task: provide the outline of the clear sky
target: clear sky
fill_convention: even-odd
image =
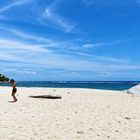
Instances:
[[[140,80],[140,0],[66,0],[1,0],[0,3],[0,72],[8,76],[17,80],[82,80],[86,81],[90,80],[94,81],[101,80]]]

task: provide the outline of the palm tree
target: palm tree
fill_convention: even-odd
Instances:
[[[0,74],[0,82],[8,82],[10,79],[2,74]]]

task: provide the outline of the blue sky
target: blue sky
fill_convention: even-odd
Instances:
[[[17,80],[85,80],[91,80],[95,81],[102,80],[140,80],[140,5],[140,0],[110,0],[106,1],[102,0],[5,0],[0,2],[0,72],[8,76]]]

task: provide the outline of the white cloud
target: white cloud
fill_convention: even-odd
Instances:
[[[53,39],[41,37],[40,36],[32,35],[28,33],[27,33],[14,29],[3,27],[1,25],[0,29],[10,32],[17,36],[27,40],[31,40],[35,42],[41,43],[42,44],[43,42],[44,46],[53,47],[60,46],[64,46],[62,44],[64,43],[61,42]]]
[[[5,68],[4,70],[8,72],[20,73],[25,74],[37,75],[38,73],[35,71],[23,69],[19,68],[21,69],[15,68]]]
[[[42,24],[46,26],[50,26],[56,28],[60,30],[62,30],[66,32],[72,32],[74,29],[76,25],[77,24],[70,22],[72,21],[67,20],[66,18],[59,14],[58,15],[58,11],[55,10],[56,3],[55,5],[53,4],[49,5],[51,6],[47,6],[47,7],[40,17],[39,16],[38,21]]]
[[[7,49],[3,49],[0,47],[1,50],[0,55],[0,59],[6,60],[9,61],[14,62],[14,64],[12,64],[12,69],[9,70],[13,70],[20,68],[21,66],[24,67],[30,67],[26,64],[30,63],[32,67],[35,66],[42,69],[42,71],[49,67],[54,69],[59,68],[63,69],[67,71],[71,71],[72,72],[71,74],[76,76],[80,76],[78,71],[85,71],[93,73],[103,74],[107,76],[112,76],[120,72],[131,70],[140,70],[140,66],[139,65],[135,65],[131,63],[127,65],[125,61],[117,64],[117,62],[122,61],[120,60],[113,60],[112,62],[105,57],[106,58],[100,58],[100,57],[97,59],[101,59],[103,60],[99,62],[95,59],[96,60],[92,61],[81,59],[80,60],[67,56],[68,57],[59,54],[59,55],[52,53],[47,54],[43,51],[39,53],[33,53],[35,52],[31,50],[31,51],[27,49],[24,53],[20,53],[19,48],[18,49],[13,47],[13,42],[8,43],[7,45],[12,45],[12,51],[8,49],[10,48],[8,46]],[[33,75],[37,74],[34,68],[33,69],[33,70],[23,69],[19,70],[20,72]],[[19,63],[16,64],[18,65],[15,65],[16,62],[19,62],[23,65],[19,65]],[[108,64],[106,64],[107,61],[111,62]],[[4,43],[1,41],[0,41],[0,42]]]
[[[37,75],[38,73],[35,71],[29,71],[25,70],[27,71],[22,71],[27,74]]]
[[[130,61],[116,58],[99,56],[95,54],[91,54],[86,52],[87,51],[81,50],[81,47],[76,45],[75,43],[71,43],[71,41],[65,42],[58,41],[56,40],[52,40],[48,38],[44,38],[39,36],[30,35],[30,34],[19,31],[14,29],[10,29],[2,27],[0,27],[1,28],[18,36],[28,41],[29,40],[30,42],[30,40],[39,42],[39,44],[35,45],[33,45],[26,43],[18,41],[8,40],[1,39],[0,42],[1,46],[6,46],[8,48],[12,48],[29,51],[31,52],[50,53],[56,57],[57,54],[57,59],[55,60],[58,60],[58,58],[63,58],[64,60],[67,56],[68,59],[71,55],[72,52],[76,57],[78,55],[84,57],[89,58],[87,61],[91,60],[90,61],[106,63],[119,63],[128,64],[132,63]],[[86,44],[82,46],[85,48],[106,46],[116,44],[123,42],[123,41],[114,41],[106,43],[90,44]],[[58,54],[53,52],[54,50],[51,52],[51,48],[53,48],[52,47],[56,49],[60,49],[64,51],[67,50],[69,50],[69,54],[68,54],[62,53],[64,52]],[[77,46],[77,49],[74,47]],[[49,48],[49,50],[46,49]],[[41,46],[40,44],[41,42]]]
[[[60,68],[65,70],[74,72],[79,71],[87,71],[93,73],[104,73],[104,75],[108,75],[109,77],[109,73],[113,73],[113,75],[120,72],[120,71],[133,70],[140,70],[140,66],[137,66],[126,60],[114,58],[99,56],[92,54],[87,53],[81,50],[81,49],[80,45],[78,49],[75,53],[73,58],[71,52],[68,54],[63,54],[63,52],[59,53],[50,50],[50,51],[46,50],[44,47],[47,43],[47,45],[52,44],[56,47],[61,47],[60,43],[61,44],[67,46],[75,46],[75,44],[71,44],[71,42],[67,42],[63,44],[62,43],[58,41],[54,41],[50,39],[43,38],[39,36],[36,36],[16,30],[12,29],[4,28],[2,28],[24,39],[24,41],[8,39],[0,39],[0,59],[5,60],[12,62],[21,62],[23,66],[27,66],[28,68],[27,64],[30,63],[34,66],[43,67],[43,70],[49,67],[54,69],[56,68]],[[91,45],[100,46],[105,46],[122,42],[120,41],[115,41],[113,42],[104,43],[96,44],[87,44],[92,46],[89,47],[95,47]],[[41,42],[43,43],[40,46],[39,44],[33,45],[30,42],[30,40],[37,40]],[[80,57],[80,60],[77,55],[81,53],[84,57]],[[76,73],[72,73],[70,74],[76,75]],[[30,71],[27,70],[27,73],[30,73]],[[69,49],[66,47],[62,49]],[[26,39],[29,40],[29,41],[25,41]],[[17,64],[18,68],[19,64]],[[89,58],[87,59],[84,58]]]
[[[96,47],[96,44],[85,44],[81,47],[86,48],[92,48]]]
[[[2,51],[1,49],[0,54],[0,59],[4,61],[8,61],[12,62],[15,61],[24,62],[26,61],[22,58],[16,55],[12,54],[12,51],[11,53],[4,50]]]
[[[118,44],[123,43],[127,41],[130,41],[128,40],[119,40],[121,41],[117,40],[119,41],[114,41],[105,43],[101,43],[89,44],[91,43],[87,44],[84,44],[83,47],[86,48],[92,48],[96,47],[109,46]]]
[[[22,44],[18,42],[14,42],[10,40],[1,40],[1,43],[6,43],[7,41],[7,45],[6,46],[10,47],[14,46],[16,48],[20,47],[21,48],[25,50],[25,49],[31,51],[35,51],[46,52],[47,50],[48,46],[50,51],[52,47],[58,49],[62,49],[66,50],[71,48],[70,53],[71,54],[67,54],[67,56],[63,55],[64,54],[59,54],[59,57],[67,57],[72,54],[71,53],[71,51],[76,53],[73,53],[77,56],[78,55],[85,57],[87,57],[91,58],[91,60],[103,62],[105,61],[106,62],[123,63],[130,63],[129,61],[116,58],[109,57],[97,56],[95,53],[94,55],[86,52],[82,51],[80,46],[75,49],[75,46],[78,46],[76,45],[68,41],[69,42],[63,42],[55,40],[52,40],[48,38],[45,38],[38,36],[31,35],[17,30],[5,28],[0,27],[1,28],[14,34],[24,39],[29,40],[36,41],[42,44],[40,45],[30,45],[26,43],[22,43]],[[104,43],[92,44],[86,44],[82,46],[85,48],[98,47],[111,45],[116,44],[123,42],[124,41],[115,41],[113,42]],[[44,49],[45,48],[47,49]]]
[[[11,4],[5,6],[1,8],[0,9],[0,13],[4,12],[5,11],[9,10],[14,7],[22,5],[28,3],[29,3],[33,0],[15,0],[17,1],[13,3],[9,3]]]
[[[7,18],[2,15],[0,15],[0,20],[8,20],[8,18]]]
[[[5,39],[0,39],[0,48],[3,49],[1,48],[6,49],[6,48],[10,49],[14,49],[25,50],[33,52],[50,52],[46,50],[48,49],[44,49],[41,45],[36,45],[26,44],[22,42],[16,41]]]

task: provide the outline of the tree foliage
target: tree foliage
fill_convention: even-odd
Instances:
[[[4,82],[8,82],[9,80],[10,79],[2,74],[0,74],[0,81]]]

